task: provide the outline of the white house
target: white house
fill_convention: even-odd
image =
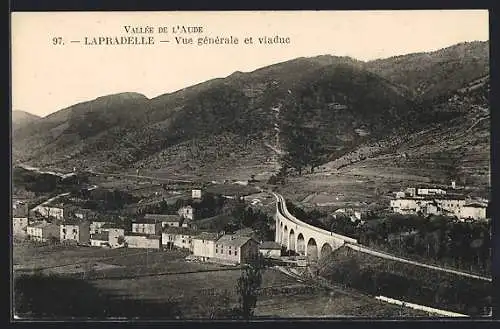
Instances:
[[[257,258],[259,251],[258,242],[254,239],[252,237],[236,235],[222,235],[215,243],[215,249],[214,258],[219,261],[236,264],[242,264],[247,263]]]
[[[124,236],[125,243],[128,248],[132,248],[153,249],[160,249],[161,245],[161,236],[137,233],[130,233]]]
[[[185,219],[193,220],[194,218],[194,210],[192,206],[188,205],[189,206],[186,206],[179,208],[178,212],[179,216]]]
[[[180,248],[187,249],[193,252],[193,238],[198,233],[191,229],[182,227],[172,227],[168,226],[164,228],[162,235],[162,244],[165,249],[171,249],[174,247]]]
[[[272,241],[265,241],[259,245],[259,252],[265,257],[273,258],[280,257],[281,255],[281,246],[279,243]]]
[[[52,217],[60,220],[64,218],[65,211],[65,207],[63,206],[57,206],[39,205],[33,209],[33,211],[38,212],[41,216],[46,217]]]
[[[463,206],[460,211],[460,217],[458,218],[465,219],[469,219],[467,218],[478,220],[482,220],[486,219],[486,212],[487,206],[477,203],[472,203]]]
[[[192,199],[201,199],[202,195],[201,189],[192,189]]]
[[[13,236],[21,238],[23,238],[27,236],[27,228],[29,224],[28,217],[14,217],[13,219],[12,228],[12,232]]]
[[[417,190],[417,194],[420,195],[424,196],[429,195],[445,195],[446,193],[446,191],[442,189],[438,188],[418,188]]]
[[[215,251],[215,243],[221,235],[222,234],[214,233],[203,232],[198,235],[192,238],[193,248],[193,255],[199,257],[203,260],[207,260],[214,257]]]

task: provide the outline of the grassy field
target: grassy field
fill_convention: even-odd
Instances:
[[[166,316],[161,309],[178,310],[181,318],[207,318],[214,307],[237,307],[238,299],[235,288],[241,271],[238,267],[204,263],[193,263],[184,261],[185,252],[175,251],[149,251],[138,249],[107,249],[60,246],[35,246],[27,243],[14,245],[13,254],[13,263],[16,268],[38,268],[42,273],[55,275],[62,280],[71,280],[54,288],[49,288],[50,283],[41,284],[35,289],[49,289],[50,294],[63,294],[62,300],[69,299],[64,304],[71,304],[75,298],[85,304],[113,309],[112,314],[121,312],[126,316],[132,316],[141,309],[137,305],[146,308],[149,315],[155,317]],[[338,292],[333,293],[323,288],[312,289],[310,285],[296,280],[273,268],[268,268],[263,273],[262,293],[258,300],[256,315],[263,317],[292,317],[377,316],[400,316],[401,308],[379,302],[367,296]],[[71,287],[69,295],[58,291],[65,284]],[[15,270],[16,277],[22,270]],[[142,312],[136,316],[144,316]],[[48,294],[44,292],[35,295]]]

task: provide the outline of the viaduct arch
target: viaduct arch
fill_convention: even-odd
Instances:
[[[287,209],[284,198],[280,194],[273,193],[276,198],[277,202],[275,218],[275,241],[288,250],[294,251],[300,255],[306,256],[311,261],[315,261],[328,255],[335,250],[341,247],[346,243],[350,243],[357,244],[357,240],[328,231],[303,222],[294,217]]]

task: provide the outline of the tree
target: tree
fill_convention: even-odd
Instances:
[[[117,243],[120,245],[124,245],[125,244],[125,240],[124,236],[119,236],[117,239]]]
[[[249,320],[253,315],[254,310],[256,306],[258,295],[259,290],[262,283],[262,270],[263,268],[262,263],[260,259],[246,266],[243,271],[241,277],[237,280],[237,284],[236,289],[239,296],[240,311],[242,316],[245,320]]]

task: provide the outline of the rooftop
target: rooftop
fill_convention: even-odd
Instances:
[[[148,234],[146,233],[140,233],[130,232],[132,233],[128,233],[124,236],[140,236],[144,237],[148,239],[161,239],[161,236]]]
[[[413,197],[407,196],[399,198],[396,198],[396,200],[458,200],[463,201],[467,199],[463,196],[453,195],[446,194],[448,195],[427,195],[423,196],[421,195]]]
[[[260,244],[259,248],[262,249],[268,249],[277,250],[281,250],[281,245],[276,242],[272,241],[264,241],[264,242]]]
[[[137,218],[131,223],[134,224],[154,224],[161,223],[161,220],[150,218]]]
[[[181,218],[178,214],[173,215],[169,214],[146,214],[144,217],[145,220],[154,220],[162,222],[168,221],[169,222],[178,222],[182,219]]]
[[[194,238],[200,240],[210,240],[215,241],[219,238],[220,234],[219,233],[211,232],[201,232],[201,233],[195,236]]]
[[[164,234],[165,233],[175,234],[188,235],[195,235],[199,233],[194,230],[186,227],[174,227],[168,226],[163,229]]]
[[[247,236],[235,235],[224,235],[218,239],[216,243],[221,244],[225,246],[231,246],[240,247],[246,243],[250,240],[252,240],[252,238]]]
[[[61,225],[65,226],[66,225],[79,225],[87,223],[88,222],[83,221],[79,219],[71,219],[67,218],[69,219],[64,219],[63,223]]]
[[[116,223],[106,222],[102,227],[101,225],[101,229],[124,229],[124,225],[120,223]]]
[[[36,222],[38,223],[33,223],[33,224],[29,226],[35,228],[42,228],[53,225],[58,226],[60,225],[58,225],[53,223],[43,222]]]

